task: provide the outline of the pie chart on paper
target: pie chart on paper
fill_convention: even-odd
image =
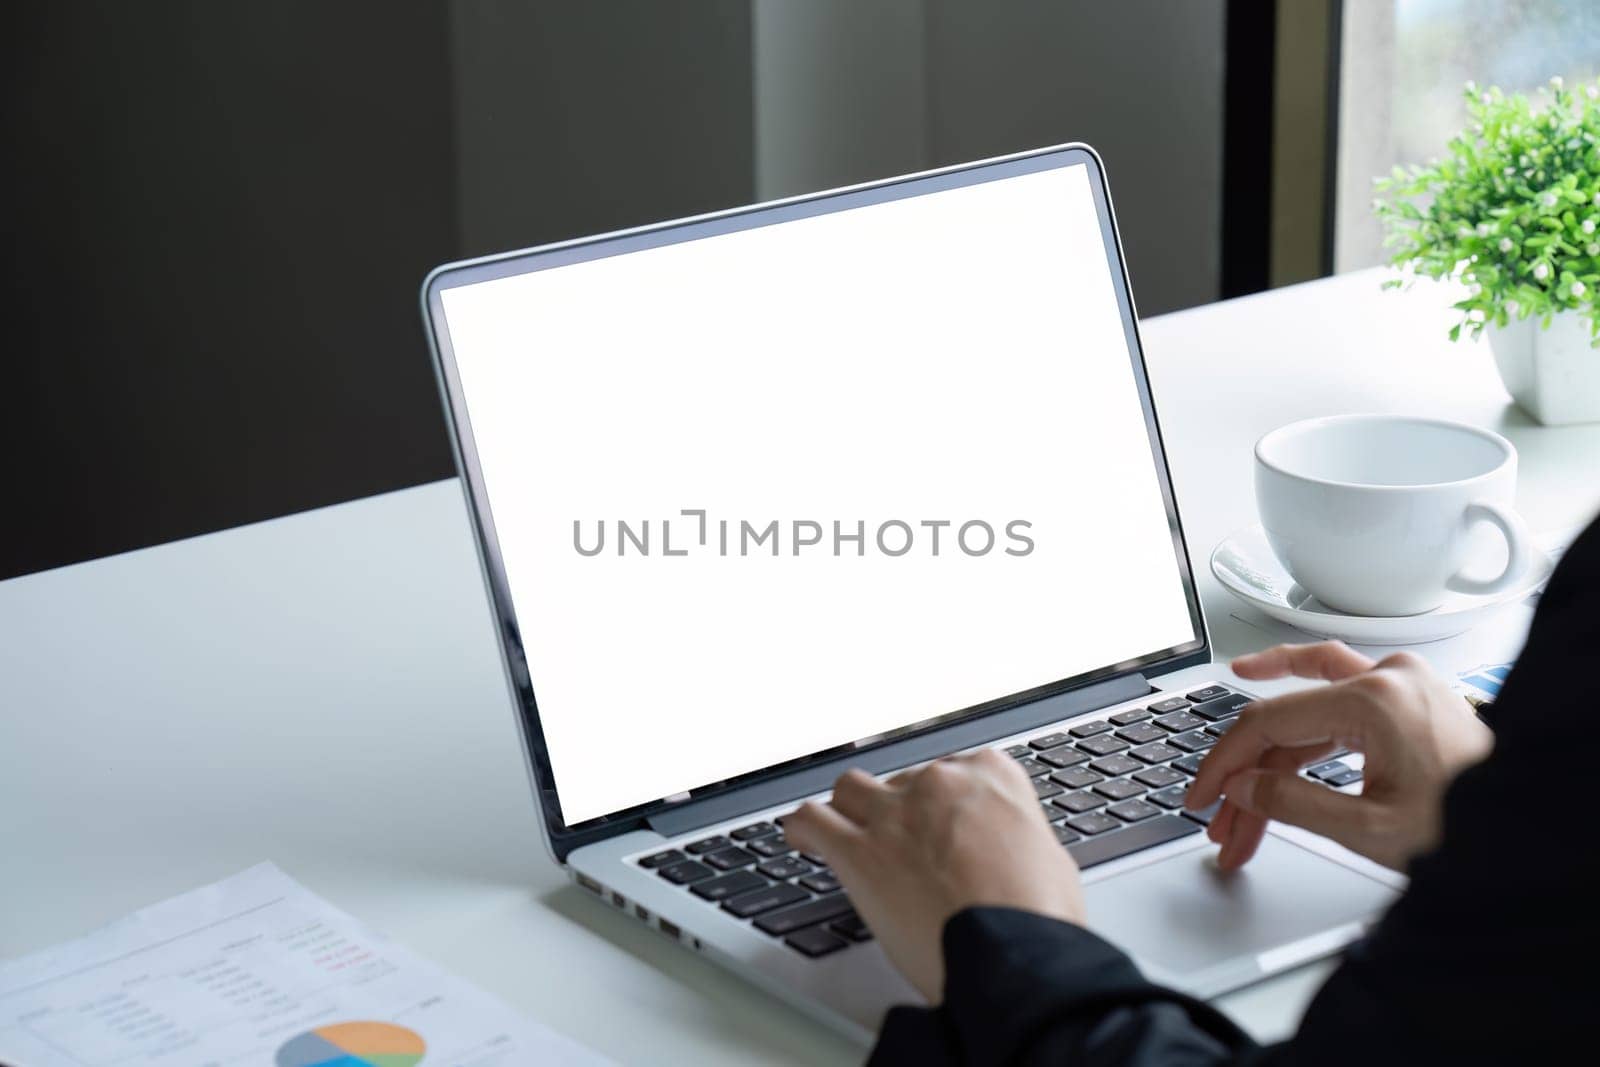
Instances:
[[[332,1024],[299,1034],[280,1047],[275,1058],[276,1067],[416,1067],[424,1058],[426,1046],[420,1035],[406,1027],[380,1022],[362,1021]]]

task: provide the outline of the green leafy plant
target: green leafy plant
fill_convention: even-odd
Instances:
[[[1464,316],[1449,332],[1454,341],[1466,330],[1476,338],[1490,322],[1499,326],[1536,316],[1546,328],[1557,311],[1572,311],[1589,317],[1593,344],[1600,348],[1600,141],[1600,88],[1591,83],[1574,92],[1556,78],[1534,100],[1466,83],[1469,128],[1450,140],[1446,157],[1423,166],[1396,167],[1391,176],[1377,180],[1374,209],[1386,229],[1385,245],[1394,249],[1391,264],[1431,278],[1457,277],[1470,287],[1471,296],[1454,305]],[[1406,284],[1402,278],[1385,282],[1385,288]]]

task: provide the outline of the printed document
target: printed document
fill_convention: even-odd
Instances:
[[[428,963],[307,891],[271,864],[261,864],[229,879],[136,912],[84,938],[0,964],[0,1062],[12,1067],[95,1067],[154,1064],[189,1067],[508,1067],[525,1064],[588,1065],[606,1062],[601,1057],[514,1011],[497,999]]]

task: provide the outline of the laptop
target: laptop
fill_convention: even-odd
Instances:
[[[1341,949],[1396,899],[1400,878],[1321,839],[1276,825],[1245,872],[1218,875],[1201,814],[1183,812],[1183,791],[1206,752],[1250,699],[1214,664],[1163,449],[1103,165],[1089,146],[1067,145],[439,267],[423,283],[424,312],[546,849],[585,892],[865,1042],[890,1006],[919,999],[888,961],[821,856],[798,855],[783,836],[781,818],[854,766],[882,776],[950,753],[1000,747],[1027,769],[1046,819],[1083,869],[1090,927],[1129,952],[1150,978],[1207,997]],[[1357,789],[1358,756],[1311,769],[1330,788]]]

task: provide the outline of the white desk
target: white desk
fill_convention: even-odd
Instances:
[[[80,934],[122,913],[269,858],[319,893],[528,1013],[625,1062],[739,1064],[761,1061],[836,1063],[859,1058],[861,1050],[570,887],[543,856],[458,486],[450,481],[0,583],[0,955],[18,954]],[[1520,505],[1535,530],[1575,525],[1600,506],[1600,426],[1541,430],[1508,403],[1483,349],[1447,343],[1449,294],[1426,284],[1406,294],[1382,293],[1371,271],[1151,320],[1143,330],[1176,489],[1220,657],[1254,646],[1260,633],[1228,617],[1231,606],[1204,568],[1212,544],[1253,517],[1249,444],[1270,427],[1308,415],[1359,410],[1407,410],[1468,420],[1507,433],[1523,455]],[[1328,967],[1319,964],[1224,998],[1221,1004],[1261,1037],[1285,1034]]]

